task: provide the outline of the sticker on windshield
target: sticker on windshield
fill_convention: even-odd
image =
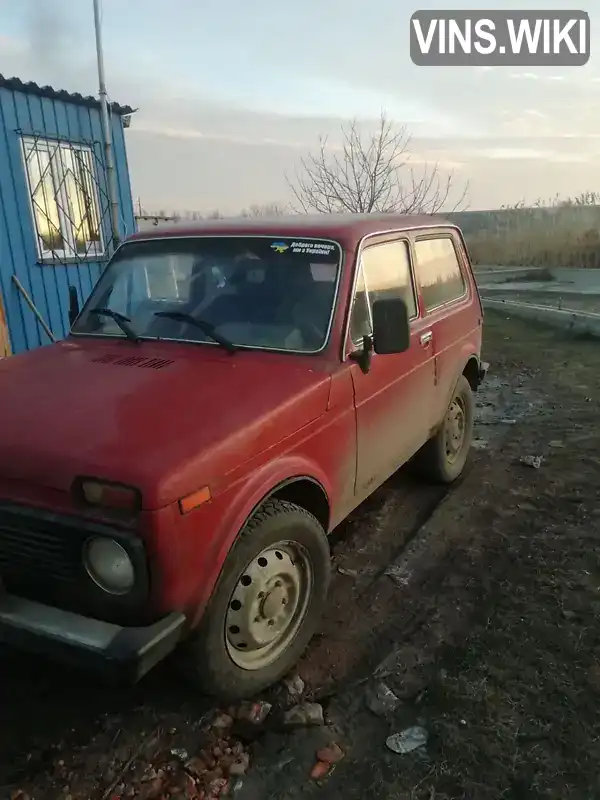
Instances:
[[[300,253],[312,255],[329,255],[336,249],[336,245],[331,243],[310,241],[294,241],[291,245],[291,249],[292,253]]]
[[[290,247],[284,242],[280,241],[276,241],[271,244],[271,249],[280,254],[286,252]]]

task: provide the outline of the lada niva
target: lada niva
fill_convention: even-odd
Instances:
[[[483,312],[463,238],[458,227],[431,216],[350,215],[213,221],[136,233],[119,246],[82,309],[71,292],[71,331],[63,341],[0,361],[0,640],[31,651],[137,679],[177,648],[176,659],[205,691],[230,699],[247,697],[277,681],[295,665],[313,635],[326,602],[330,569],[328,534],[399,467],[410,461],[426,478],[450,484],[461,475],[470,451],[475,393],[486,372],[480,358]]]

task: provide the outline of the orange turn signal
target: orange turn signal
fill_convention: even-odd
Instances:
[[[206,486],[201,489],[196,491],[189,495],[179,500],[180,512],[185,515],[211,499],[211,495],[209,487]]]

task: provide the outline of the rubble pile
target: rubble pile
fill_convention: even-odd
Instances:
[[[122,758],[106,789],[96,784],[98,800],[214,800],[225,797],[234,797],[242,787],[244,779],[251,766],[251,747],[267,730],[285,735],[299,729],[326,725],[321,704],[304,701],[305,686],[301,678],[295,676],[282,682],[270,699],[243,702],[225,709],[215,709],[211,714],[185,729],[156,731],[151,736],[145,737],[131,757]],[[84,796],[75,786],[71,766],[60,760],[53,763],[53,785],[63,788],[56,798],[62,800],[90,800],[89,789]],[[338,744],[332,743],[315,753],[316,762],[310,776],[315,780],[322,780],[345,755]],[[10,800],[41,800],[20,789],[12,792]]]
[[[174,748],[164,753],[158,753],[151,763],[132,764],[128,775],[124,775],[122,780],[106,800],[125,800],[132,797],[141,800],[213,800],[217,798],[233,796],[237,785],[250,767],[250,746],[253,728],[257,735],[271,710],[271,704],[264,702],[242,703],[225,711],[218,710],[201,732],[201,747],[195,752]]]

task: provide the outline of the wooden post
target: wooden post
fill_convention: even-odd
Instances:
[[[0,359],[11,355],[11,348],[8,327],[3,302],[2,296],[0,293]]]

